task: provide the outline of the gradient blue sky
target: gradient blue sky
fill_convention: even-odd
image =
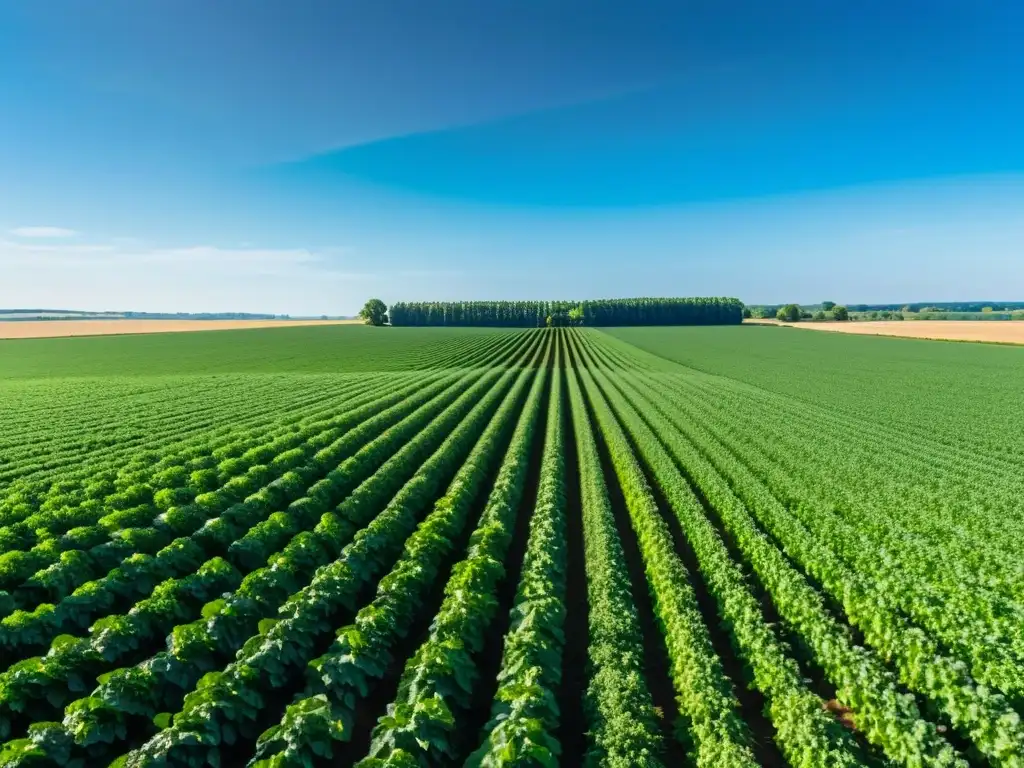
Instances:
[[[776,0],[607,1],[603,0],[335,0],[124,0],[0,1],[0,306],[349,314],[371,293],[386,300],[732,294],[750,303],[830,299],[849,302],[1024,298],[1024,4],[1016,0]]]

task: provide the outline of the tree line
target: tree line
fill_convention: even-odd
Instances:
[[[822,321],[827,320],[844,321],[849,320],[849,309],[830,301],[824,301],[821,309],[813,313],[804,309],[798,304],[786,304],[773,312],[762,310],[761,317],[774,317],[778,320],[784,322],[797,322],[801,320],[811,320]],[[750,317],[749,310],[745,310],[745,317]]]
[[[557,327],[564,326],[697,325],[739,324],[742,320],[744,305],[738,299],[719,297],[695,297],[691,298],[639,298],[574,301],[466,301],[444,302],[398,302],[388,307],[380,299],[371,299],[359,315],[369,324],[401,326]]]

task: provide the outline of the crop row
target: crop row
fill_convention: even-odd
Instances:
[[[151,484],[156,491],[167,484],[160,477],[186,461],[191,469],[211,469],[211,456],[215,464],[240,455],[249,448],[258,447],[265,452],[268,439],[260,431],[212,443],[196,441],[177,446],[160,454],[146,452],[137,456],[113,476],[87,475],[89,481],[83,485],[68,484],[65,480],[55,485],[43,496],[19,492],[10,501],[15,507],[4,514],[0,510],[0,522],[15,522],[36,511],[48,512],[61,511],[61,519],[74,520],[74,516],[69,514],[68,506],[90,501],[118,508],[121,503],[117,496],[104,498],[103,493],[130,490],[133,486]],[[385,379],[362,377],[356,378],[340,391],[349,409],[353,406],[352,397],[358,393],[388,390],[389,380],[393,389],[419,386],[431,378],[429,374],[390,376]],[[337,406],[328,399],[327,404],[303,409],[303,419],[289,421],[278,430],[278,434],[292,433],[302,428],[308,429],[318,413],[329,414],[337,412]],[[500,355],[514,355],[516,349],[527,340],[521,337],[517,339],[506,339],[502,344],[492,343],[495,348],[482,360],[501,359]],[[46,525],[46,519],[29,518],[21,529],[33,530]],[[0,551],[18,547],[4,542],[10,536],[0,531]],[[131,489],[138,496],[146,493],[144,489]],[[330,391],[321,395],[332,396]]]
[[[716,511],[774,598],[782,618],[792,622],[838,690],[840,699],[853,709],[868,739],[882,746],[891,757],[909,763],[946,764],[955,759],[953,749],[928,726],[915,727],[921,716],[910,696],[898,694],[896,681],[886,662],[892,661],[901,683],[930,698],[981,752],[997,763],[1013,765],[1022,753],[1019,719],[1004,699],[974,684],[960,661],[944,656],[931,638],[873,598],[856,576],[823,544],[830,539],[814,539],[798,518],[785,509],[744,465],[736,461],[709,432],[707,424],[685,419],[668,394],[628,375],[619,375],[616,381],[644,398],[670,427],[658,430]],[[881,653],[881,658],[847,641],[814,587],[802,577],[804,567],[841,604],[845,618],[864,634],[866,644]],[[798,570],[762,535],[761,525],[800,563]],[[789,590],[803,607],[800,614],[789,611],[789,601],[775,595]]]
[[[468,391],[433,424],[434,429],[422,433],[422,427],[448,402],[480,375],[469,371],[455,380],[455,389],[450,388],[452,377],[432,387],[421,388],[400,407],[393,407],[375,415],[364,410],[359,416],[366,420],[359,429],[351,430],[345,435],[317,454],[318,463],[313,467],[306,467],[310,472],[301,476],[301,481],[288,486],[298,490],[306,487],[320,467],[328,466],[356,448],[384,429],[384,433],[323,480],[310,487],[310,497],[293,502],[288,515],[279,515],[278,522],[300,528],[307,524],[311,525],[330,497],[344,495],[346,485],[351,488],[358,484],[359,479],[381,469],[382,456],[386,457],[388,452],[399,449],[407,462],[426,447],[437,444],[437,440],[444,437],[446,424],[452,423],[474,403],[498,373],[488,374]],[[112,658],[97,654],[94,640],[75,641],[75,648],[91,651],[84,656],[54,657],[52,652],[39,661],[43,667],[41,676],[35,662],[29,661],[24,667],[33,666],[34,682],[26,680],[37,688],[24,692],[24,675],[10,674],[8,682],[17,687],[5,687],[2,692],[9,694],[6,700],[22,714],[25,706],[38,699],[39,686],[49,687],[52,691],[60,688],[61,683],[73,675],[75,680],[87,681],[91,673],[85,673],[86,669],[97,669],[96,664],[108,664],[125,655],[115,653]],[[271,546],[273,541],[287,539],[280,531],[260,524],[252,516],[243,516],[230,525],[212,529],[205,524],[192,535],[200,537],[200,555],[217,549],[244,569],[259,561],[259,547],[254,550],[252,545]],[[105,707],[96,707],[98,696],[72,703],[68,708],[68,724],[82,745],[88,746],[96,742],[115,741],[125,736],[125,724],[118,720],[118,707],[109,715],[104,715]],[[287,575],[296,576],[276,567],[284,563],[274,561],[273,568],[260,570],[268,576],[243,582],[240,589],[249,586],[251,594],[272,600],[274,594],[279,595],[279,603],[294,591],[295,580],[279,577]],[[152,624],[136,620],[136,612],[134,608],[120,624],[114,624],[119,642],[140,645],[138,636],[141,631],[152,637],[157,631]],[[139,668],[128,668],[125,674],[102,675],[98,692],[123,690],[125,681],[139,682],[138,675],[131,674],[132,670],[138,671],[147,664],[143,662]],[[338,526],[346,527],[336,514],[326,515],[316,529],[325,540],[332,534],[340,533]],[[198,623],[205,628],[214,625],[213,619],[222,616],[221,609],[227,607],[228,601],[222,599],[203,608],[204,618]],[[254,513],[254,501],[263,509],[268,499],[251,497],[227,510],[215,521],[223,522],[226,514],[236,511]],[[162,679],[174,678],[179,684],[191,675],[186,673],[183,678],[181,669],[167,669],[166,659],[154,658],[148,666],[166,672]],[[296,536],[292,543],[301,544],[290,551],[298,557],[296,563],[309,567],[310,541],[297,541],[302,537]],[[366,501],[366,495],[357,492],[349,500],[348,516],[355,517],[356,526],[349,526],[353,534],[359,527],[359,500]],[[379,474],[382,480],[378,494],[394,486],[395,478],[402,478],[402,472],[389,471]],[[167,561],[176,556],[176,564],[180,567],[193,568],[195,564],[181,553],[180,546],[170,548]],[[181,645],[181,641],[191,639],[186,625],[179,625],[169,639],[171,645]],[[230,626],[230,619],[244,619],[235,610],[234,614],[226,614],[227,624],[220,622],[217,629],[235,631],[235,637],[244,632],[243,626]],[[80,682],[61,694],[58,690],[57,699],[44,696],[46,706],[51,707],[70,693],[80,689]],[[403,420],[401,430],[385,428],[418,405],[422,406],[410,417]],[[134,588],[140,583],[138,579],[114,578],[109,580],[127,588]],[[389,405],[387,398],[382,398],[374,409],[379,413]],[[289,498],[272,498],[269,506],[278,506]],[[439,399],[435,396],[447,386],[452,393]],[[267,590],[268,578],[277,580],[276,589]],[[174,619],[180,619],[182,611],[188,608],[178,605]],[[125,713],[130,716],[134,714],[130,703]],[[110,624],[112,618],[103,620],[105,626]],[[195,651],[201,650],[193,643],[190,647]],[[163,566],[172,566],[172,562],[163,562]],[[329,563],[329,549],[325,554]],[[241,607],[247,607],[243,598]],[[239,608],[240,604],[236,601],[234,607]],[[192,551],[192,561],[197,552]],[[353,425],[361,419],[353,419]],[[211,562],[220,561],[218,556]],[[343,541],[336,546],[339,550]]]
[[[975,498],[987,481],[1009,494],[1008,464],[941,450],[942,434],[892,463],[864,448],[873,440],[895,440],[892,424],[675,363],[588,328],[426,338],[402,352],[406,372],[377,373],[369,356],[361,373],[315,376],[330,394],[314,403],[309,388],[272,406],[303,403],[289,419],[248,420],[104,463],[100,458],[61,479],[8,487],[0,496],[0,675],[0,768],[61,765],[301,768],[338,764],[372,768],[549,768],[553,766],[746,766],[962,768],[977,765],[1024,767],[1020,577],[1010,564],[1015,520],[1000,537],[996,501],[963,521],[949,518],[964,498],[943,506],[938,522],[925,520],[963,472],[965,498]],[[812,461],[804,446],[841,433],[859,441],[845,456]],[[892,506],[893,495],[930,469],[938,476],[907,497],[925,510]],[[165,398],[176,390],[153,383],[139,386],[139,398]],[[888,481],[881,473],[894,467],[908,477]]]
[[[516,396],[505,398],[515,380],[524,382],[527,371],[508,370],[495,381],[490,374],[487,379],[488,388],[481,398],[473,391],[454,412],[460,421],[440,445],[390,501],[386,505],[331,562],[318,568],[309,584],[287,600],[273,620],[263,622],[260,634],[249,639],[225,670],[206,674],[194,691],[186,695],[180,712],[173,717],[173,723],[123,760],[127,766],[148,764],[155,760],[170,760],[177,764],[188,764],[194,759],[206,759],[210,751],[227,748],[238,741],[253,741],[258,735],[273,691],[294,683],[314,656],[320,640],[343,615],[353,611],[363,589],[374,584],[400,557],[406,540],[415,530],[440,489],[453,478],[489,422],[491,432],[502,429],[515,412]],[[494,452],[501,443],[493,433],[488,441],[480,440],[481,450]],[[444,423],[433,423],[429,431],[445,434]],[[434,510],[443,516],[449,509],[444,502]],[[491,418],[503,400],[507,402],[498,418]],[[386,463],[377,474],[386,482]],[[348,516],[359,512],[358,505]],[[355,520],[357,531],[362,520]]]
[[[54,392],[66,392],[70,414],[17,414],[26,418],[24,437],[16,437],[18,450],[32,450],[32,443],[38,443],[36,464],[27,464],[7,451],[3,451],[11,477],[19,478],[5,490],[2,484],[4,465],[0,463],[0,521],[4,519],[7,493],[38,495],[57,482],[74,482],[129,461],[138,463],[144,455],[157,456],[156,448],[164,455],[186,434],[207,435],[220,425],[267,424],[275,420],[284,425],[294,424],[296,412],[305,416],[342,395],[339,386],[368,385],[375,379],[358,373],[327,377],[269,374],[198,379],[194,376],[174,379],[175,386],[147,387],[137,398],[131,395],[143,386],[133,383],[139,379],[85,380],[47,384],[37,397],[51,403]],[[522,335],[495,334],[482,340],[463,339],[442,359],[430,354],[420,367],[426,371],[460,367],[485,367],[502,359],[525,340]],[[423,374],[389,373],[382,378],[413,381]],[[97,404],[95,421],[79,421],[92,403]]]
[[[556,734],[560,716],[554,694],[560,684],[564,646],[567,555],[566,532],[566,470],[564,425],[565,419],[562,351],[560,343],[556,351],[537,500],[530,521],[529,535],[522,571],[510,617],[490,720],[484,728],[483,743],[467,760],[467,767],[555,764],[561,750]]]

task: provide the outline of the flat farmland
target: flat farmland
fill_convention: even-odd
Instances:
[[[360,322],[352,320],[174,320],[125,319],[111,320],[100,319],[91,320],[58,319],[37,321],[33,320],[0,321],[0,339],[42,338],[185,332],[327,325],[351,324]]]
[[[1024,344],[1024,321],[1003,320],[995,321],[949,320],[924,320],[802,323],[784,324],[769,320],[765,321],[758,320],[751,324],[782,325],[801,329],[839,333],[886,336],[931,340],[968,341],[1013,344]]]
[[[335,765],[380,768],[791,766],[802,768],[1021,766],[1024,759],[1024,573],[1019,556],[1024,533],[1023,348],[791,332],[774,326],[526,329],[333,327],[0,342],[0,726],[0,766],[292,768]]]

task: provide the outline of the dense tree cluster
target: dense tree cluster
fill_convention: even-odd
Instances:
[[[831,320],[840,321],[850,320],[848,308],[830,301],[826,301],[821,303],[822,309],[815,312],[803,309],[799,304],[792,303],[780,306],[776,309],[772,307],[756,307],[751,312],[755,317],[767,319],[773,318],[786,323],[798,322],[802,320],[825,321]],[[893,313],[886,313],[888,318]],[[903,319],[902,315],[897,319]]]
[[[373,298],[366,303],[358,315],[367,325],[380,326],[385,324],[387,320],[387,313],[388,309],[385,303],[381,299]]]
[[[393,326],[453,326],[532,327],[581,325],[594,326],[739,324],[742,319],[743,303],[736,299],[708,297],[704,298],[643,298],[591,300],[575,302],[567,301],[481,301],[459,302],[400,302],[392,305],[387,313]]]
[[[779,308],[776,314],[776,318],[780,321],[785,322],[796,322],[801,319],[802,313],[800,306],[792,303]]]

